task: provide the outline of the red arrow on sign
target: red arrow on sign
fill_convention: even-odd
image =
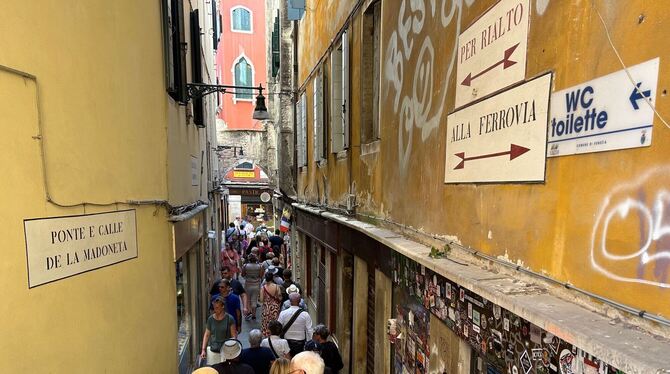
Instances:
[[[510,155],[510,161],[516,158],[529,151],[530,149],[517,145],[511,143],[509,151],[501,152],[470,157],[465,157],[465,152],[456,153],[455,156],[461,158],[461,162],[453,170],[459,169],[463,169],[465,161],[469,161],[473,160]]]
[[[465,86],[470,86],[471,81],[483,75],[496,67],[501,64],[503,64],[503,70],[517,63],[518,62],[510,60],[511,56],[517,47],[518,47],[519,43],[511,47],[504,51],[504,55],[503,59],[497,62],[476,75],[472,76],[470,72],[461,84]]]

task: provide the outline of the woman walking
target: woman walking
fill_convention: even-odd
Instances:
[[[263,304],[262,321],[262,332],[264,336],[270,336],[269,322],[277,319],[280,311],[280,307],[282,299],[282,291],[280,286],[274,283],[274,275],[269,272],[265,274],[265,282],[262,287],[261,296],[261,300]]]
[[[214,300],[213,305],[214,313],[207,318],[206,328],[202,343],[201,358],[206,360],[207,364],[210,365],[222,361],[220,356],[221,348],[226,340],[237,336],[237,332],[234,318],[229,314],[225,312],[225,301],[223,297],[219,296]]]
[[[239,263],[240,257],[238,253],[232,248],[231,243],[226,242],[223,250],[221,254],[221,258],[222,268],[227,266],[230,270],[231,279],[236,279],[239,272]]]
[[[245,287],[248,299],[249,307],[249,314],[245,317],[255,320],[256,318],[256,312],[260,289],[260,285],[262,278],[263,270],[262,266],[258,263],[256,255],[250,254],[248,258],[248,262],[243,265],[241,274],[245,279]]]

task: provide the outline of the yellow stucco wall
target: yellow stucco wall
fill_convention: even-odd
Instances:
[[[164,84],[160,2],[109,1],[91,0],[66,4],[60,1],[12,1],[3,3],[0,15],[0,64],[35,75],[37,82],[0,70],[0,108],[2,129],[0,167],[5,182],[0,185],[0,224],[3,229],[2,260],[0,264],[0,283],[3,287],[0,309],[0,372],[106,373],[176,372],[176,308],[173,256],[165,210],[151,206],[136,207],[138,258],[29,289],[28,284],[23,219],[86,214],[132,208],[126,205],[58,207],[46,202],[39,141],[32,137],[38,134],[38,117],[42,120],[49,190],[53,199],[61,204],[96,203],[167,198],[167,170],[166,97]]]
[[[381,148],[372,162],[360,156],[359,106],[361,73],[355,65],[361,49],[360,37],[351,38],[352,151],[350,156],[360,212],[381,216],[422,229],[428,233],[453,236],[462,244],[509,260],[604,296],[645,310],[669,316],[670,266],[665,227],[668,200],[663,192],[670,175],[668,165],[670,131],[656,116],[651,147],[551,158],[547,159],[545,184],[480,184],[444,185],[446,116],[454,110],[456,76],[454,47],[458,44],[457,36],[496,2],[491,0],[437,1],[382,0],[381,83]],[[622,69],[597,14],[601,14],[610,31],[611,41],[628,67],[660,56],[661,61],[655,108],[664,119],[670,117],[667,90],[670,80],[664,65],[670,53],[665,47],[670,16],[662,3],[643,1],[611,2],[607,1],[579,2],[548,0],[531,0],[526,73],[527,80],[547,71],[554,71],[552,93]],[[307,13],[300,25],[300,84],[311,89],[310,73],[338,31],[312,21],[316,18],[337,20],[333,24],[343,24],[346,19],[332,7],[317,5],[315,10]],[[641,257],[620,262],[600,262],[610,274],[596,270],[590,256],[604,235],[607,247],[619,254],[636,253],[651,236],[649,255],[660,254],[660,258],[645,264]],[[413,91],[421,89],[428,84],[431,100],[420,101],[411,111],[426,114],[426,121],[414,121],[412,116],[404,117],[394,105],[395,98],[413,100]],[[308,172],[298,179],[299,192],[312,191],[304,197],[315,200],[314,164],[310,151]],[[338,172],[326,175],[331,191],[346,191],[349,181]],[[393,54],[401,52],[403,79],[397,80],[391,70]],[[606,230],[597,216],[611,211],[618,212]],[[423,44],[431,44],[434,53],[419,57]],[[405,37],[397,30],[406,22],[411,27]],[[338,7],[352,9],[356,1],[340,2]],[[351,28],[359,27],[361,16],[356,13]],[[647,211],[654,217],[652,227],[645,222]],[[414,79],[421,69],[429,80]],[[311,124],[308,120],[308,143],[312,142]],[[407,54],[403,37],[412,50]],[[337,201],[339,196],[331,196],[330,201]]]

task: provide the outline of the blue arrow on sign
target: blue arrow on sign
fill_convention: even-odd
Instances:
[[[638,107],[637,101],[646,97],[650,97],[651,95],[651,90],[642,91],[639,89],[641,85],[641,81],[637,83],[636,87],[631,94],[629,98],[630,101],[632,105],[635,110],[639,110],[639,105]]]

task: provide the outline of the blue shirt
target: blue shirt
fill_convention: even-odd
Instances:
[[[257,347],[255,348],[249,348],[243,349],[240,358],[240,362],[244,363],[251,366],[256,374],[269,374],[270,369],[272,362],[275,358],[272,352],[269,348],[263,347]]]
[[[241,332],[241,301],[239,297],[231,291],[230,294],[224,298],[225,300],[226,312],[235,318],[237,330]],[[240,319],[238,319],[238,315],[237,313],[238,309],[240,312]]]

